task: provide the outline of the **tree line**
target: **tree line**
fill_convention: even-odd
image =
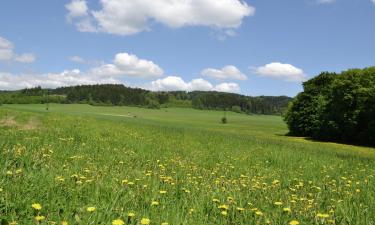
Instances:
[[[197,91],[189,92],[182,91],[164,92],[154,92],[137,88],[132,88],[119,84],[103,84],[101,85],[83,85],[67,87],[62,87],[54,89],[44,89],[40,87],[30,88],[17,91],[12,91],[0,92],[0,103],[6,104],[51,103],[59,103],[70,104],[75,103],[108,106],[134,106],[151,108],[174,107],[183,107],[200,109],[219,110],[226,110],[240,113],[257,114],[281,114],[286,108],[291,98],[284,96],[263,96],[255,97],[247,96],[231,93]]]
[[[303,84],[304,91],[299,93],[290,104],[284,118],[288,125],[291,135],[304,136],[319,140],[361,144],[375,146],[375,66],[369,68],[348,70],[338,74],[334,73],[325,72],[308,81]]]

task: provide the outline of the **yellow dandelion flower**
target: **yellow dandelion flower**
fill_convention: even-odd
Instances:
[[[258,210],[258,211],[255,212],[256,215],[261,216],[264,214],[262,212]]]
[[[292,212],[291,211],[291,209],[287,207],[285,207],[284,209],[283,207],[283,212],[288,213]]]
[[[126,223],[124,221],[120,219],[117,219],[112,221],[112,225],[123,225]]]
[[[143,218],[141,219],[141,223],[142,225],[146,225],[150,224],[151,220],[150,222],[150,219],[146,218]]]
[[[151,206],[158,206],[159,204],[159,202],[157,201],[152,201],[151,204]]]
[[[227,211],[221,211],[221,215],[226,216],[228,215]]]
[[[164,190],[160,190],[159,193],[162,194],[166,194],[168,192]]]
[[[218,208],[224,210],[228,210],[229,208],[229,206],[227,205],[222,205],[218,206]]]
[[[237,211],[241,212],[245,211],[245,208],[239,207],[237,207]]]
[[[13,221],[8,224],[10,225],[17,225],[19,224],[15,221]]]
[[[280,206],[284,203],[280,202],[274,202],[274,205],[279,206]]]
[[[41,210],[42,208],[41,204],[37,203],[33,203],[35,204],[32,204],[32,208],[34,208],[36,210]]]
[[[126,215],[130,218],[135,217],[136,214],[132,212],[130,212]]]
[[[45,216],[41,216],[39,215],[35,217],[35,220],[39,222],[40,221],[44,220],[45,218]]]
[[[329,217],[329,214],[326,214],[318,213],[316,216],[320,218],[324,219]]]
[[[164,223],[161,223],[161,225],[168,225],[170,224],[166,222],[162,222]]]
[[[62,220],[61,225],[68,225],[68,222],[67,221],[63,221]]]
[[[85,210],[87,210],[87,212],[93,212],[97,209],[94,207],[89,207]]]
[[[299,225],[300,224],[299,221],[295,220],[293,220],[289,222],[289,225]]]

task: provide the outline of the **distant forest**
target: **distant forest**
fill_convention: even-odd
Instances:
[[[286,109],[288,104],[292,99],[286,96],[280,96],[276,97],[270,96],[265,96],[253,97],[230,93],[197,91],[189,92],[180,91],[168,92],[154,92],[137,88],[132,88],[117,84],[107,84],[103,85],[84,85],[68,87],[63,87],[55,89],[44,89],[38,87],[16,91],[0,91],[0,104],[21,104],[54,103],[72,104],[74,103],[95,105],[98,106],[134,106],[152,108],[175,107],[183,107],[199,109],[220,110],[226,110],[240,113],[255,114],[280,114]]]
[[[362,69],[356,69],[345,71],[339,74],[325,72],[303,84],[304,90],[291,102],[285,115],[285,120],[289,126],[290,134],[300,136],[310,137],[318,140],[333,141],[375,146],[375,67]]]

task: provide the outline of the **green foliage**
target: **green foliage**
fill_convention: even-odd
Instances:
[[[361,70],[357,69],[345,71],[340,74],[328,73],[323,73],[316,77],[304,83],[304,91],[298,95],[289,105],[285,118],[292,135],[305,136],[320,140],[334,141],[375,145],[374,138],[373,125],[375,122],[375,67]]]
[[[275,97],[267,96],[253,97],[230,93],[210,92],[197,91],[191,92],[176,91],[172,92],[153,92],[137,88],[132,88],[117,84],[105,84],[101,85],[86,85],[67,87],[63,87],[55,89],[43,89],[39,87],[12,92],[8,92],[0,93],[0,100],[7,104],[33,104],[50,102],[53,103],[70,103],[89,104],[95,106],[134,106],[158,109],[162,107],[175,107],[218,110],[231,109],[236,112],[242,112],[250,114],[280,114],[286,107],[291,98],[284,96]]]
[[[227,122],[227,117],[223,116],[225,117],[222,117],[221,122],[224,124],[228,123]]]

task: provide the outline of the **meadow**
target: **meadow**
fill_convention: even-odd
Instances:
[[[289,131],[280,116],[249,115],[227,112],[228,124],[221,124],[220,120],[225,112],[175,108],[155,110],[132,107],[95,107],[87,105],[66,105],[52,104],[47,112],[44,105],[0,105],[0,224],[59,224],[63,225],[72,224],[169,224],[173,225],[186,224],[190,225],[203,224],[273,224],[306,225],[331,224],[360,225],[375,224],[375,149],[341,144],[317,142],[301,138],[284,136]]]

